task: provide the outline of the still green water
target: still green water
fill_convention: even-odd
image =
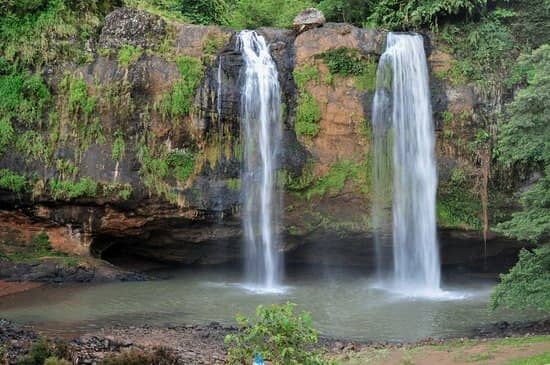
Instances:
[[[487,304],[493,282],[474,280],[464,277],[461,284],[451,284],[444,286],[446,292],[433,298],[407,297],[376,288],[373,282],[359,273],[336,271],[301,270],[287,275],[284,289],[279,293],[259,293],[248,290],[240,284],[242,273],[228,269],[188,269],[171,273],[172,277],[166,280],[143,282],[123,282],[89,285],[46,286],[0,299],[0,316],[22,323],[32,324],[45,331],[63,334],[76,334],[111,325],[141,325],[146,324],[167,326],[181,324],[205,324],[215,321],[227,324],[232,323],[236,313],[252,315],[257,305],[291,301],[298,304],[298,309],[311,311],[317,328],[324,334],[336,337],[363,340],[403,340],[412,341],[428,337],[445,337],[469,335],[474,327],[501,320],[513,321],[541,317],[541,314],[508,312],[489,313]]]

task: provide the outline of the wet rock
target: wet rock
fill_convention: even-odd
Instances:
[[[293,27],[296,32],[300,33],[313,28],[320,27],[325,24],[326,20],[323,12],[315,8],[308,8],[299,13],[293,20]]]
[[[0,260],[0,279],[8,281],[20,281],[43,282],[55,283],[74,282],[85,282],[126,281],[140,281],[150,279],[147,275],[124,270],[107,263],[98,263],[91,265],[84,263],[78,263],[74,266],[68,265],[62,260],[52,258],[36,260],[35,262],[22,262],[18,263],[5,260]]]

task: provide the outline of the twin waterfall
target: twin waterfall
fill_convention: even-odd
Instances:
[[[436,220],[435,205],[437,178],[434,151],[434,136],[427,64],[422,36],[415,34],[388,33],[386,50],[380,60],[377,73],[377,87],[373,105],[374,153],[374,177],[373,220],[379,268],[387,267],[385,257],[393,256],[393,271],[387,288],[398,292],[428,295],[440,291],[440,267],[436,234]],[[280,206],[280,197],[276,190],[276,162],[281,136],[281,100],[277,69],[264,38],[253,31],[244,30],[238,34],[237,45],[244,62],[241,103],[242,136],[244,155],[242,175],[243,208],[247,285],[258,291],[276,291],[281,282],[281,259],[279,254],[277,228]],[[386,272],[379,270],[380,279],[387,284]]]
[[[394,290],[407,294],[431,295],[440,291],[440,266],[436,230],[436,201],[437,177],[434,153],[435,141],[430,96],[428,70],[422,35],[388,33],[386,51],[381,57],[377,73],[377,87],[373,105],[374,153],[374,193],[373,216],[379,268],[385,267],[382,261],[388,245],[388,237],[392,237],[393,257],[393,277],[389,285]],[[393,218],[392,233],[388,232],[390,218],[387,213],[391,208]],[[391,151],[392,160],[388,159]]]
[[[277,69],[264,38],[253,31],[246,30],[239,33],[237,43],[245,64],[241,101],[241,116],[244,166],[242,171],[243,207],[243,223],[244,227],[247,283],[256,291],[276,291],[281,282],[281,260],[278,251],[278,240],[277,229],[280,200],[276,190],[276,160],[281,138],[281,100]]]

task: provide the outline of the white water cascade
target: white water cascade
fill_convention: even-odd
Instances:
[[[378,267],[384,267],[383,255],[386,251],[388,237],[392,237],[393,249],[393,274],[389,283],[390,289],[409,295],[436,295],[440,292],[440,265],[436,229],[436,197],[437,181],[436,164],[434,155],[435,141],[430,94],[428,70],[422,36],[416,34],[388,33],[386,51],[381,57],[377,73],[377,87],[373,106],[374,164],[373,174],[375,195],[373,221],[375,229],[375,241],[379,258]],[[390,209],[393,217],[391,232],[387,223]],[[387,157],[391,150],[392,160]]]
[[[279,212],[279,197],[276,191],[275,180],[277,163],[276,157],[281,137],[281,107],[280,88],[276,66],[270,54],[265,39],[253,31],[244,30],[238,34],[237,44],[245,63],[241,102],[242,137],[244,154],[242,179],[243,203],[243,218],[245,245],[247,285],[256,291],[272,292],[280,290],[281,270],[281,259],[277,249],[278,239],[276,230]]]

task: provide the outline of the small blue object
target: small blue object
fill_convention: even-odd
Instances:
[[[261,354],[260,353],[256,353],[255,356],[253,365],[264,365],[264,361]]]

